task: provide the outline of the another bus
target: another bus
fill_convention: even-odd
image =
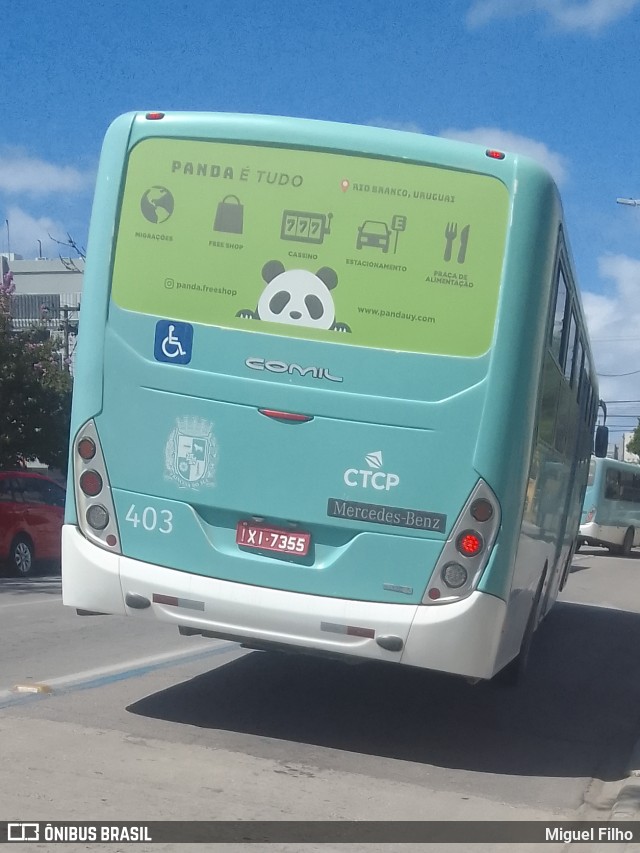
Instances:
[[[63,599],[81,613],[112,613],[172,623],[183,633],[235,640],[249,648],[290,650],[390,662],[482,679],[520,670],[534,631],[566,580],[577,535],[599,399],[591,352],[556,187],[546,171],[530,159],[465,143],[390,130],[280,117],[193,113],[135,113],[117,118],[106,135],[99,169],[88,244],[73,403],[70,484],[63,537]]]
[[[627,556],[632,548],[640,545],[640,465],[607,458],[594,458],[591,461],[581,520],[578,542],[580,546],[584,544],[607,547],[613,554]]]

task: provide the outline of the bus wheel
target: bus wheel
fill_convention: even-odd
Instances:
[[[546,573],[545,571],[539,583],[528,619],[518,655],[493,677],[492,683],[500,687],[515,687],[520,683],[527,666],[533,638],[539,619],[539,610]]]
[[[631,527],[626,530],[621,548],[619,552],[621,556],[628,556],[630,552],[633,545],[635,534],[634,528]]]

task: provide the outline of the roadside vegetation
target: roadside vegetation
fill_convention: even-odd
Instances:
[[[43,464],[66,472],[71,401],[72,378],[61,358],[59,341],[51,337],[44,323],[24,330],[14,330],[10,314],[11,295],[13,291],[12,275],[8,272],[0,282],[0,468],[11,469],[37,459]]]

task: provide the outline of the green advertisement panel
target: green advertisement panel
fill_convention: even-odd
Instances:
[[[307,150],[190,140],[148,139],[136,145],[130,154],[117,237],[112,297],[121,308],[167,318],[280,335],[392,350],[463,356],[478,356],[489,349],[494,326],[510,202],[506,187],[494,177],[396,161]]]

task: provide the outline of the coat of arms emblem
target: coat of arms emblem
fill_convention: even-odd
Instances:
[[[213,485],[217,456],[217,446],[213,433],[213,424],[203,419],[192,417],[178,418],[175,427],[170,434],[165,449],[165,470],[167,478],[174,481],[182,488],[196,488]]]

